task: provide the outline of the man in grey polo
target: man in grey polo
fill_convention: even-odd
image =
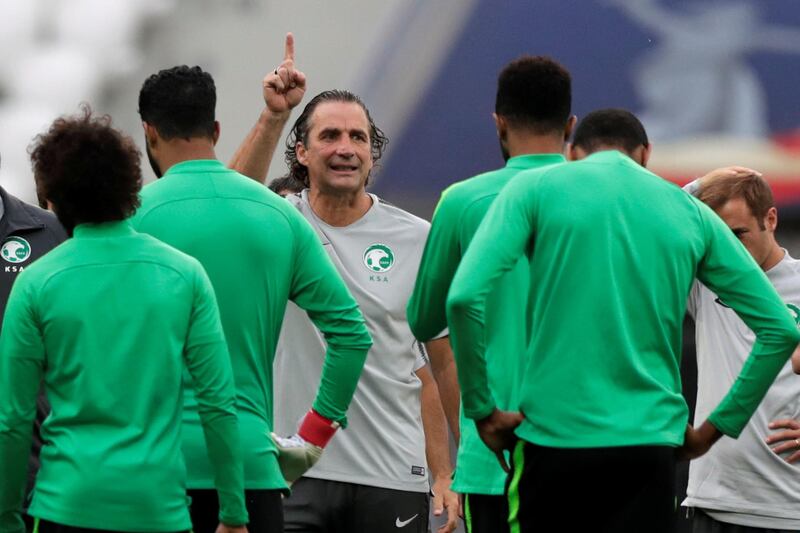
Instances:
[[[341,531],[428,531],[429,469],[436,494],[440,499],[446,494],[450,521],[442,530],[452,530],[456,524],[457,500],[449,489],[451,473],[446,436],[446,424],[436,385],[427,366],[424,349],[415,339],[406,320],[406,304],[412,290],[429,227],[429,223],[364,191],[371,169],[385,141],[361,100],[347,91],[325,91],[311,100],[295,123],[286,151],[292,175],[309,188],[287,198],[311,223],[361,309],[374,342],[349,410],[350,427],[331,443],[319,463],[294,485],[292,496],[285,501],[286,531],[336,532]],[[276,428],[285,434],[292,431],[309,391],[304,385],[321,371],[318,355],[326,343],[311,323],[292,309],[285,318],[277,355],[276,379]],[[435,349],[448,342],[440,337],[427,344]],[[288,377],[300,375],[308,377],[302,384]]]
[[[412,290],[430,224],[364,191],[374,162],[381,156],[385,140],[360,98],[346,91],[326,91],[312,98],[294,125],[285,152],[291,176],[308,188],[287,198],[311,224],[362,311],[373,342],[348,413],[350,424],[326,449],[319,462],[292,486],[292,495],[284,500],[285,531],[327,533],[356,531],[385,532],[427,532],[431,470],[434,516],[447,512],[448,522],[439,531],[453,531],[457,523],[458,497],[449,489],[452,470],[448,451],[446,422],[436,382],[426,364],[423,346],[415,340],[406,320],[406,304]],[[277,434],[293,434],[313,381],[319,379],[325,343],[323,336],[296,308],[288,306],[276,355],[275,426]],[[444,331],[440,337],[425,344],[432,357],[440,357],[450,347]],[[236,167],[245,171],[253,151],[244,149]],[[252,178],[263,180],[263,173],[249,173]]]
[[[371,195],[374,204],[362,219],[346,228],[332,227],[313,212],[307,190],[287,197],[311,223],[360,306],[374,343],[349,410],[350,428],[340,433],[307,477],[418,494],[421,502],[426,502],[429,489],[425,451],[425,437],[420,419],[420,380],[416,374],[427,364],[421,344],[414,340],[404,316],[405,305],[416,276],[417,267],[428,230],[427,223]],[[276,380],[276,428],[279,433],[291,433],[303,412],[302,405],[320,374],[320,361],[307,355],[322,353],[326,342],[321,334],[296,306],[290,305],[286,314],[276,356],[276,375],[288,378]],[[292,513],[294,495],[287,502],[287,525]],[[402,523],[417,513],[392,517],[393,527],[396,518]],[[305,376],[304,381],[288,380],[289,376]]]
[[[67,238],[66,233],[54,214],[26,203],[15,197],[0,186],[0,323],[4,313],[10,291],[16,276],[35,260],[42,256]],[[42,444],[39,432],[40,427],[49,411],[47,400],[43,395],[39,395],[37,402],[37,411],[33,435],[32,451],[29,462],[27,493],[29,494],[39,467],[39,454]],[[28,527],[31,529],[32,523],[25,514]]]
[[[692,508],[694,532],[733,533],[800,530],[800,469],[774,454],[766,440],[772,420],[800,418],[800,382],[788,362],[781,371],[738,440],[723,439],[707,454],[691,463],[686,498],[682,505]],[[740,169],[720,171],[689,184],[686,189],[715,210],[742,242],[762,269],[796,319],[800,323],[800,261],[793,258],[776,241],[777,212],[769,186],[758,173],[743,174]],[[741,369],[755,339],[752,332],[723,301],[697,281],[690,294],[688,309],[696,324],[698,375],[698,392],[695,420],[703,420],[724,395]],[[787,458],[800,447],[790,441]]]

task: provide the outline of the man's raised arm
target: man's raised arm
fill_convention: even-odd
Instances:
[[[306,76],[295,68],[294,36],[289,32],[286,36],[284,58],[282,63],[263,79],[263,95],[266,107],[261,113],[256,123],[237,149],[228,166],[232,169],[261,183],[265,182],[271,161],[285,125],[292,109],[300,103],[306,90]]]

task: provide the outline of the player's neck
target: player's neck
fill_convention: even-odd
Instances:
[[[509,131],[506,144],[510,157],[535,154],[563,154],[564,148],[564,140],[557,136],[551,134],[545,135],[535,135],[528,133],[516,134],[513,132]]]
[[[774,247],[773,245],[766,259],[760,266],[765,272],[769,270],[778,264],[783,258],[785,254],[784,250],[780,246],[777,242],[774,242]]]
[[[169,168],[177,164],[187,161],[217,159],[214,148],[214,144],[210,140],[200,139],[193,139],[189,141],[182,139],[168,140],[168,145],[163,151],[159,159],[159,163],[162,173],[166,173]]]
[[[308,195],[309,203],[316,216],[331,226],[342,227],[350,225],[365,215],[372,205],[372,197],[365,192],[363,188],[353,192],[329,191],[312,186],[309,190]]]

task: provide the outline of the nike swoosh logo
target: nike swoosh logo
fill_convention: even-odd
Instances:
[[[404,521],[401,521],[398,516],[396,519],[396,523],[395,524],[397,528],[401,528],[407,525],[412,521],[419,515],[415,513],[415,515],[408,519]]]
[[[713,301],[719,305],[726,308],[731,308],[719,299],[721,298],[717,298]]]

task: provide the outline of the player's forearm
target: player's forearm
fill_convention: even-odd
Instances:
[[[219,520],[223,523],[229,525],[242,525],[249,522],[244,499],[244,470],[237,418],[235,414],[229,412],[205,413],[201,412],[201,417],[208,454],[214,475],[214,482],[220,504],[219,511]]]
[[[437,385],[430,374],[423,380],[423,376],[427,369],[423,368],[418,374],[423,382],[421,394],[421,415],[426,443],[426,457],[429,468],[434,481],[441,479],[449,479],[452,475],[452,463],[450,459],[447,423]]]
[[[333,340],[326,334],[328,345],[317,395],[312,408],[323,416],[338,423],[343,427],[347,426],[346,412],[352,399],[366,359],[372,340],[363,323],[353,319],[352,331],[346,334],[338,333]]]
[[[438,335],[447,327],[446,306],[447,295],[461,255],[453,249],[452,236],[436,223],[442,222],[435,217],[423,254],[412,294],[407,305],[407,318],[411,331],[418,340],[426,342]]]
[[[474,419],[481,419],[489,415],[496,406],[490,392],[485,357],[485,303],[489,286],[489,282],[476,256],[470,257],[474,244],[466,255],[450,289],[447,301],[447,317],[450,328],[450,340],[456,361],[457,373],[465,416]]]
[[[297,227],[300,251],[296,265],[290,297],[298,306],[305,310],[314,324],[324,335],[327,348],[317,395],[312,408],[324,417],[337,422],[343,427],[347,426],[346,412],[353,395],[372,341],[357,303],[312,229],[304,219]]]
[[[490,415],[496,406],[490,391],[485,356],[485,312],[487,296],[499,279],[516,265],[531,243],[531,237],[535,232],[535,189],[528,190],[530,180],[512,181],[503,190],[494,202],[482,222],[461,261],[449,290],[447,301],[447,315],[451,342],[455,356],[463,407],[465,416],[478,420]]]
[[[220,503],[220,521],[229,525],[240,525],[248,523],[244,499],[244,481],[243,462],[235,401],[235,393],[230,368],[220,367],[215,373],[208,364],[205,372],[200,375],[195,367],[192,376],[209,459],[214,473],[214,480]]]
[[[451,279],[444,282],[428,277],[425,267],[421,266],[413,292],[407,306],[407,319],[413,335],[422,342],[427,342],[447,328],[446,309],[447,292]],[[423,255],[423,266],[425,259]]]
[[[716,427],[729,436],[737,437],[748,421],[778,374],[791,356],[800,341],[800,334],[793,318],[775,290],[760,270],[753,269],[750,275],[739,275],[735,280],[736,289],[725,294],[721,291],[716,291],[724,302],[732,307],[757,337],[752,350],[739,375],[726,396],[709,418]]]
[[[736,278],[736,289],[726,292],[720,289],[716,291],[724,302],[731,306],[756,335],[756,341],[739,375],[726,396],[709,419],[721,432],[736,438],[748,421],[776,377],[800,342],[800,334],[789,312],[774,289],[760,270],[753,269],[750,275],[741,275]]]
[[[435,337],[447,327],[446,302],[448,292],[461,257],[456,233],[453,229],[458,221],[451,213],[450,206],[442,200],[437,208],[422,256],[413,291],[407,306],[407,319],[412,332],[417,340],[426,342]]]
[[[291,112],[274,113],[265,108],[261,113],[256,123],[237,149],[228,166],[232,169],[261,183],[265,182],[271,161],[281,137],[282,132]]]
[[[429,356],[432,373],[437,385],[445,415],[456,442],[460,441],[459,413],[460,403],[460,392],[455,361],[448,336],[426,343],[426,349]]]
[[[22,505],[24,498],[28,457],[31,446],[31,423],[10,423],[6,420],[0,418],[0,463],[2,467],[3,474],[0,478],[0,532],[23,533],[25,529],[21,514]]]
[[[36,358],[16,357],[25,350],[14,339],[23,339],[23,332],[27,338],[21,342],[29,344],[34,337],[34,332],[25,330],[24,326],[30,324],[23,315],[15,313],[16,306],[10,305],[6,312],[3,333],[0,337],[0,532],[25,532],[21,514],[22,505],[24,498],[28,461],[32,440],[33,422],[36,412],[36,399],[42,376],[41,361]]]
[[[726,396],[708,420],[722,432],[735,438],[739,435],[778,374],[800,341],[800,334],[795,327],[782,332],[776,331],[761,334],[757,339],[752,351],[735,382]]]
[[[319,272],[316,282],[310,285],[295,302],[303,307],[308,305],[307,298],[313,302],[314,309],[306,308],[312,321],[325,337],[327,348],[320,379],[317,395],[312,406],[314,410],[326,418],[339,423],[344,429],[347,425],[346,412],[352,399],[369,350],[372,345],[372,340],[356,302],[328,258],[326,253],[318,246],[321,260],[313,263]]]
[[[756,334],[756,342],[738,377],[723,400],[709,417],[709,421],[725,434],[735,438],[739,435],[778,374],[788,360],[800,341],[800,334],[790,318],[788,312],[781,304],[773,308],[778,313],[770,313],[768,308],[764,310],[764,320],[754,320],[749,317],[747,321]]]
[[[463,291],[451,292],[448,302],[448,322],[450,326],[450,339],[455,357],[457,373],[465,416],[474,419],[481,419],[489,415],[495,408],[495,403],[490,392],[485,358],[484,311],[474,294],[469,294],[470,286],[465,285]]]
[[[209,458],[214,474],[214,481],[220,503],[219,518],[222,523],[229,525],[243,525],[249,522],[244,499],[244,470],[237,418],[234,408],[232,413],[226,410],[214,411],[201,411],[200,416]]]
[[[191,376],[209,458],[214,473],[215,485],[219,496],[220,508],[220,520],[227,525],[240,525],[248,523],[244,497],[244,474],[236,405],[236,394],[231,365],[226,343],[221,338],[215,341],[187,347],[185,354],[186,366]],[[192,327],[197,327],[203,321],[198,319]]]

